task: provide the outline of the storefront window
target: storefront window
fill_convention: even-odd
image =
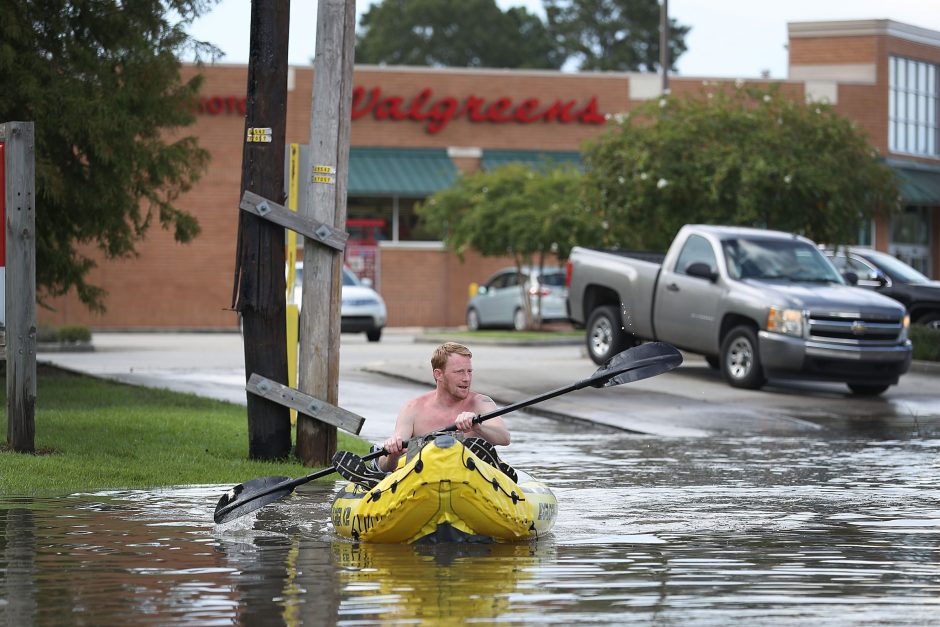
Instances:
[[[891,56],[889,64],[890,83],[889,106],[889,149],[894,152],[919,155],[938,156],[938,99],[937,66],[930,64],[901,57]]]
[[[380,241],[393,239],[393,208],[392,199],[384,198],[348,197],[347,202],[347,229],[351,240],[373,243]]]
[[[890,253],[927,276],[931,276],[931,250],[930,246],[931,214],[929,207],[917,206],[907,206],[900,215],[893,218],[891,224],[891,241],[889,247]]]
[[[357,237],[367,232],[373,240],[398,241],[433,241],[440,239],[424,228],[414,208],[422,199],[395,197],[349,197],[347,201],[347,221],[351,238]]]

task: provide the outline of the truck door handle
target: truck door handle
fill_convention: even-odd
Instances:
[[[678,285],[674,283],[673,283],[666,285],[666,290],[676,292],[680,290],[679,289]]]

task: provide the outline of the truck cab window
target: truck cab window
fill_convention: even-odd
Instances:
[[[711,246],[707,240],[703,237],[692,234],[686,241],[679,255],[675,268],[675,272],[681,274],[686,274],[688,267],[694,263],[703,263],[709,266],[712,271],[717,271],[717,267],[715,255]]]

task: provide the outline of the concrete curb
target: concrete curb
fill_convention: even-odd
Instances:
[[[923,374],[940,375],[940,362],[916,360],[911,364],[910,372],[917,372]]]

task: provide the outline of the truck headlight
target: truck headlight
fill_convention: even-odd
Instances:
[[[801,310],[791,309],[783,309],[772,307],[768,311],[767,326],[767,331],[796,336],[803,336],[803,316]]]

